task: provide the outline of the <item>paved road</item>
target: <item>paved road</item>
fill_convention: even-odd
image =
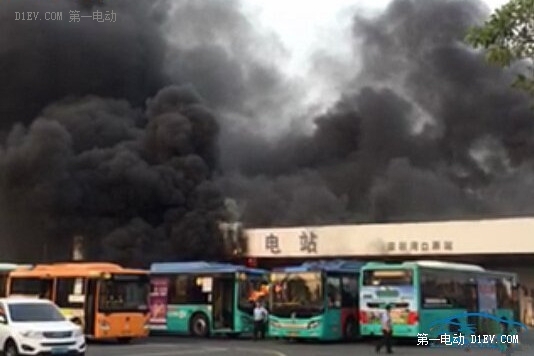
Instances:
[[[129,345],[101,344],[89,344],[88,356],[179,356],[183,355],[216,356],[249,356],[253,355],[276,356],[341,356],[350,355],[367,356],[376,355],[372,345],[368,343],[338,344],[326,344],[292,343],[283,341],[271,340],[255,342],[251,340],[210,339],[206,340],[181,337],[154,337],[142,342],[136,342]],[[437,349],[418,346],[409,346],[397,345],[394,350],[395,355],[416,356],[420,355],[441,356],[469,355],[497,356],[503,354],[496,350],[486,349],[473,350],[468,353],[459,349]],[[534,333],[521,339],[527,345],[512,354],[517,356],[527,355],[532,356],[534,352]]]

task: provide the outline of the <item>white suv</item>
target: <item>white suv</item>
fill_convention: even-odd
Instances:
[[[72,355],[81,356],[85,355],[86,347],[85,337],[81,328],[65,318],[55,304],[47,300],[18,297],[0,298],[0,349],[7,356],[52,354],[57,355]]]

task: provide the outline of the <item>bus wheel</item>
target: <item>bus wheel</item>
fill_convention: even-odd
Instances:
[[[190,329],[190,331],[193,336],[200,337],[208,337],[209,335],[209,323],[207,317],[203,314],[196,314],[193,318],[191,322]]]
[[[120,344],[127,344],[131,342],[132,338],[126,337],[121,337],[117,339]]]
[[[353,319],[352,318],[347,320],[345,325],[344,332],[344,336],[345,340],[353,340],[355,339],[356,331],[355,329],[356,325]]]

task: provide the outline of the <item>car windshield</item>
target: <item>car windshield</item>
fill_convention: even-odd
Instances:
[[[14,322],[51,322],[64,321],[65,319],[58,309],[54,305],[45,303],[33,303],[29,302],[27,303],[21,303],[11,304],[8,306],[11,319]]]

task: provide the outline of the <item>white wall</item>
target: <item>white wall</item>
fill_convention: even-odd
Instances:
[[[418,255],[494,254],[534,253],[534,218],[514,218],[492,220],[389,224],[343,225],[308,227],[249,229],[245,231],[248,247],[248,257],[300,257],[304,258],[311,257],[357,256]]]

